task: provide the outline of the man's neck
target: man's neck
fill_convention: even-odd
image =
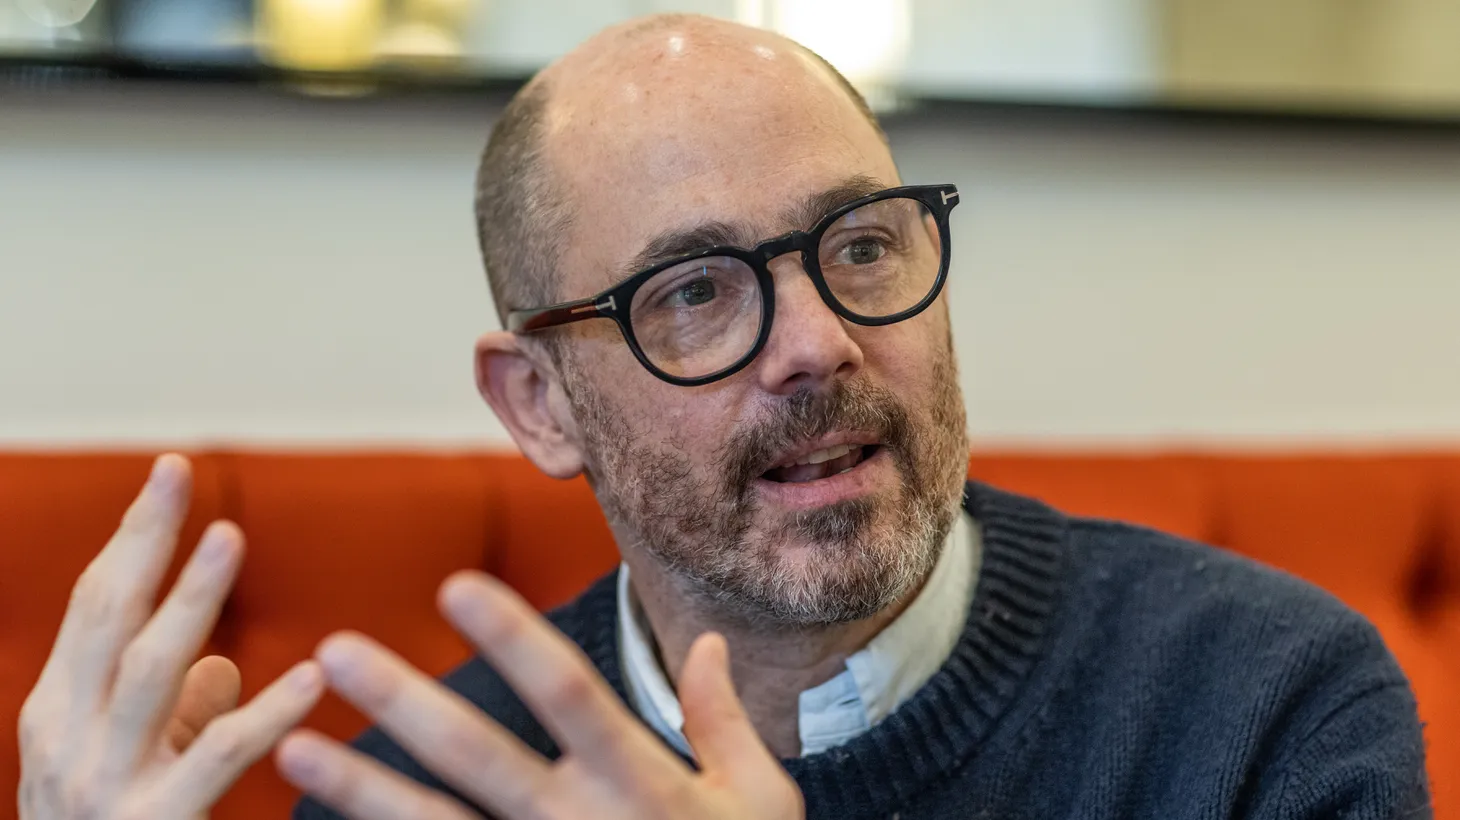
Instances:
[[[707,613],[702,601],[669,577],[656,562],[641,555],[625,555],[634,595],[647,620],[657,646],[660,663],[676,686],[691,643],[702,633],[713,630],[725,636],[730,647],[731,673],[739,696],[754,726],[773,753],[782,758],[800,755],[799,703],[801,693],[833,678],[845,668],[845,659],[864,647],[916,598],[918,588],[868,619],[825,627],[790,631],[756,629],[735,620]]]

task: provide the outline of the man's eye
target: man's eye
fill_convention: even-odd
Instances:
[[[696,306],[704,304],[712,300],[716,295],[716,288],[712,281],[705,279],[700,279],[679,288],[673,293],[671,301],[681,306]]]
[[[880,242],[871,238],[861,238],[850,243],[842,250],[845,261],[854,265],[864,265],[873,263],[881,259],[887,251]]]

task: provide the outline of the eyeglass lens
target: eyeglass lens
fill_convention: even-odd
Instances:
[[[678,378],[698,378],[729,368],[751,351],[762,329],[764,303],[758,278],[749,264],[735,257],[705,257],[680,264],[655,274],[638,289],[631,304],[630,319],[635,337],[646,358],[665,373]],[[936,219],[920,201],[908,198],[890,198],[869,203],[841,216],[822,233],[816,258],[829,290],[844,309],[863,318],[876,319],[894,315],[914,307],[930,293],[939,278],[942,254]]]

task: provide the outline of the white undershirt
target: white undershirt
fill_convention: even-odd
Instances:
[[[883,720],[922,687],[950,656],[962,632],[973,597],[982,551],[979,527],[960,510],[932,573],[914,601],[863,648],[847,658],[845,670],[826,682],[799,694],[799,730],[802,756],[816,754],[846,742]],[[694,756],[683,732],[683,714],[676,695],[656,657],[651,629],[631,589],[628,566],[622,565],[618,581],[618,611],[621,666],[631,703],[644,720],[681,754]]]

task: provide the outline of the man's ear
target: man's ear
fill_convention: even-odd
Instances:
[[[582,472],[584,459],[556,370],[541,349],[528,349],[516,334],[500,331],[485,334],[478,339],[475,350],[475,370],[478,391],[495,412],[525,456],[547,475],[561,479],[573,478]]]

